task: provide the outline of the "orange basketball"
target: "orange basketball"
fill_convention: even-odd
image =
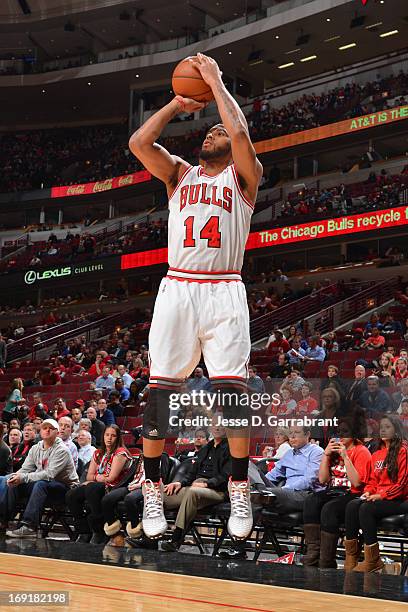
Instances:
[[[175,94],[201,102],[210,102],[214,97],[211,89],[208,85],[202,78],[198,69],[190,60],[190,56],[181,61],[176,67],[172,76],[172,87]]]

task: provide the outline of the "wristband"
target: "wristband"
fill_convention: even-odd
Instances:
[[[179,95],[177,95],[176,94],[175,99],[181,107],[181,111],[184,112],[186,107],[183,97]]]

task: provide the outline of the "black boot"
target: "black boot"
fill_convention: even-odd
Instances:
[[[92,535],[86,516],[74,520],[74,525],[76,537],[75,541],[79,543],[89,543]]]
[[[80,543],[89,543],[91,539],[92,535],[93,534],[87,533],[89,534],[79,534],[76,539],[75,542]]]
[[[219,555],[220,558],[229,559],[247,559],[246,546],[246,541],[235,540],[229,548],[220,552]]]
[[[131,547],[149,550],[158,550],[158,541],[150,539],[143,535],[142,537],[138,538],[125,537],[125,540]]]
[[[88,521],[89,526],[92,532],[92,537],[90,541],[91,544],[96,545],[106,544],[109,540],[109,537],[105,534],[104,529],[104,521],[103,517],[97,518],[89,516]]]
[[[180,528],[176,527],[173,532],[171,540],[165,541],[162,544],[161,550],[168,552],[177,552],[182,544],[184,539],[184,531]]]

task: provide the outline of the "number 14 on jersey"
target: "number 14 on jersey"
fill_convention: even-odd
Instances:
[[[221,234],[219,228],[219,216],[215,215],[210,217],[203,227],[201,229],[199,233],[199,238],[202,239],[207,240],[207,246],[210,248],[221,248]],[[194,236],[195,230],[194,225],[197,220],[193,215],[185,219],[184,225],[186,230],[183,245],[185,247],[196,247],[196,239]],[[197,227],[195,231],[198,231]]]

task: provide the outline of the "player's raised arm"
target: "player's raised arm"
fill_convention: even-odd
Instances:
[[[262,165],[256,157],[256,153],[250,138],[246,118],[236,101],[226,88],[222,80],[222,74],[217,63],[211,58],[199,53],[191,61],[195,62],[203,78],[211,88],[218,108],[221,119],[231,139],[232,155],[235,166],[243,187],[251,201],[255,201],[259,184],[263,170]]]
[[[194,101],[177,95],[173,100],[149,118],[131,137],[129,141],[129,148],[132,152],[142,163],[150,173],[165,183],[170,192],[176,185],[180,176],[188,165],[185,161],[178,157],[170,154],[167,150],[156,142],[160,136],[165,126],[177,115],[184,112],[191,113],[204,108],[205,104]]]

